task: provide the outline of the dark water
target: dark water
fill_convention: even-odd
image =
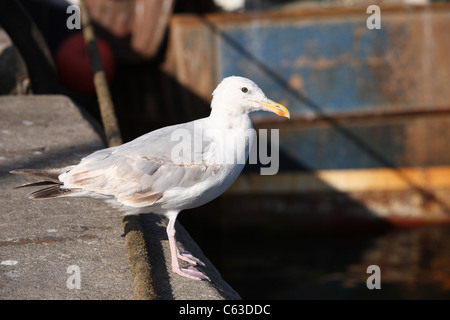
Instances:
[[[238,230],[230,228],[210,228],[185,218],[182,223],[221,273],[224,279],[245,299],[450,299],[450,226],[433,226],[366,232],[329,235],[322,232],[316,233],[312,230],[305,232],[271,232],[267,230],[254,229]],[[366,273],[369,265],[377,265],[380,269],[380,281],[381,289],[368,289],[366,281],[373,273]]]

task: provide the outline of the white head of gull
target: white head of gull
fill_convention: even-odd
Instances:
[[[210,279],[192,266],[185,268],[180,267],[178,259],[184,260],[194,265],[204,266],[204,263],[190,254],[178,251],[175,235],[175,221],[180,211],[200,206],[218,197],[227,190],[240,174],[248,157],[253,137],[252,124],[249,114],[254,111],[264,110],[289,118],[289,112],[284,106],[268,99],[260,88],[251,80],[241,77],[232,76],[222,80],[213,93],[210,116],[205,118],[181,124],[165,127],[148,133],[120,146],[99,150],[83,158],[79,164],[59,169],[40,170],[32,169],[17,169],[11,173],[42,179],[41,181],[20,186],[47,186],[30,194],[31,199],[43,199],[59,197],[90,197],[104,199],[127,214],[155,213],[163,215],[168,219],[167,230],[171,255],[172,271],[184,277],[196,280]],[[238,139],[245,135],[239,148],[236,143],[226,143],[232,139]],[[230,154],[235,155],[230,162],[226,156]]]

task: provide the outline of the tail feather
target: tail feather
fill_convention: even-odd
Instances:
[[[61,185],[61,181],[57,177],[68,169],[66,168],[57,168],[55,169],[18,169],[10,171],[10,173],[19,175],[32,177],[34,178],[41,179],[45,181],[50,181]]]
[[[25,187],[40,186],[49,185],[53,186],[56,185],[60,185],[56,183],[51,181],[40,181],[38,182],[28,183],[18,186],[14,187],[14,189],[25,188]]]
[[[79,190],[75,190],[63,188],[60,187],[64,184],[58,179],[59,175],[67,171],[70,167],[65,168],[49,169],[17,169],[9,172],[9,173],[36,178],[41,180],[41,181],[29,183],[16,187],[14,189],[20,188],[36,186],[50,186],[33,192],[29,196],[29,198],[36,199],[43,199],[59,197],[66,196],[73,193],[79,192]]]

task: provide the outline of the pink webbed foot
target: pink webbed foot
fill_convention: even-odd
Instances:
[[[187,252],[178,252],[177,255],[178,258],[194,265],[197,265],[205,267],[205,264],[200,260],[192,255],[191,253]]]
[[[192,266],[191,266],[187,268],[172,268],[172,271],[177,274],[184,277],[195,280],[205,280],[212,281],[207,276],[202,273]]]

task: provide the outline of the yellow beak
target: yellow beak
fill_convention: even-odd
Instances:
[[[263,110],[275,113],[280,116],[282,116],[290,119],[290,114],[287,108],[284,106],[278,103],[271,100],[268,100],[268,102],[256,101],[259,104],[263,107]]]

